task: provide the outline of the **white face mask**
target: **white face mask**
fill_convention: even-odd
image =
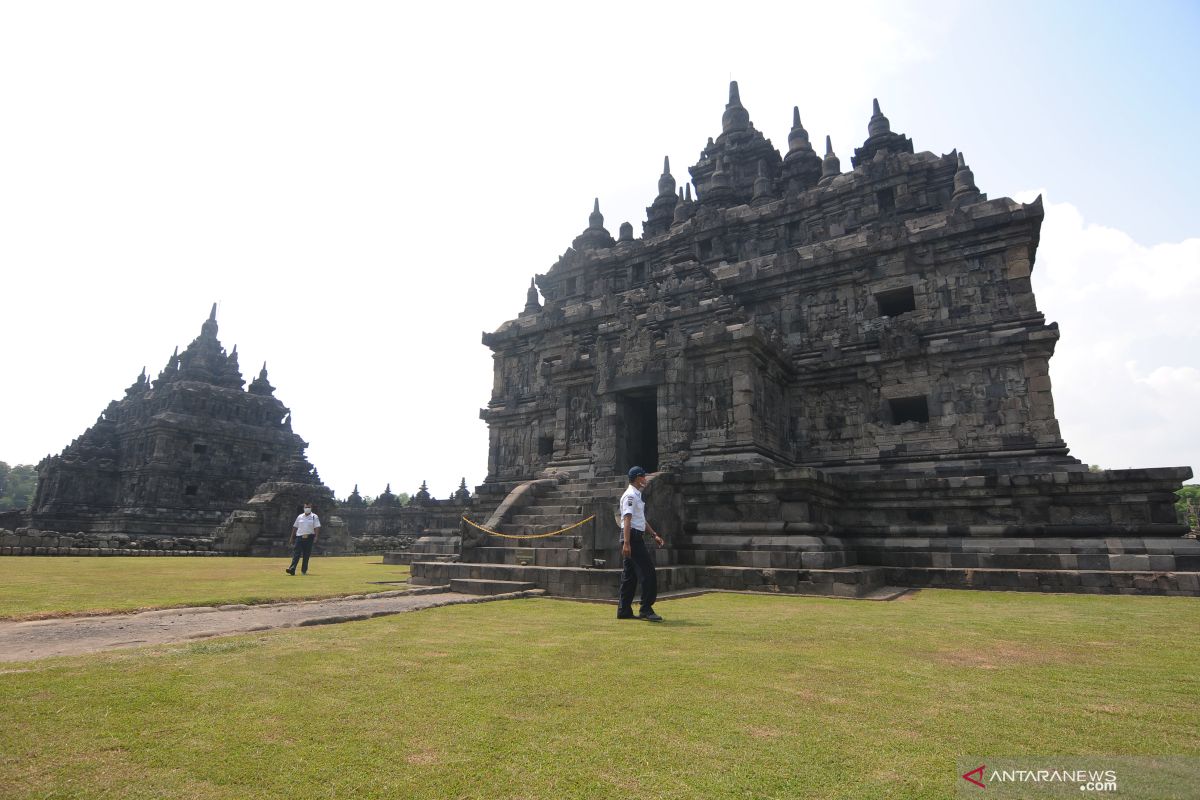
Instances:
[[[311,513],[312,510],[311,507],[305,507],[304,509],[304,513],[307,514]]]

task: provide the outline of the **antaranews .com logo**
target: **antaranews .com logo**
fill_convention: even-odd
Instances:
[[[1051,756],[1047,757],[983,758],[958,759],[956,774],[956,798],[1023,798],[1027,799],[1099,797],[1108,798],[1137,798],[1141,800],[1194,800],[1200,796],[1200,758],[1184,756]]]
[[[1073,784],[1081,791],[1090,792],[1116,792],[1118,788],[1117,773],[1114,769],[1103,770],[1039,769],[993,769],[989,771],[984,763],[960,776],[970,783],[983,789],[1003,783],[1035,784],[1035,785],[1056,783]]]

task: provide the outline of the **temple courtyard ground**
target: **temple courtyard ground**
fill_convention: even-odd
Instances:
[[[1200,604],[1193,598],[1071,595],[926,590],[889,602],[717,593],[662,602],[663,624],[615,620],[612,606],[535,598],[447,606],[344,624],[291,628],[76,656],[0,663],[0,798],[247,798],[941,798],[957,796],[961,759],[971,756],[1186,756],[1200,764]],[[403,588],[404,567],[384,567],[376,558],[315,560],[306,584],[283,574],[278,559],[0,559],[0,613],[8,619],[154,606],[245,603]],[[1188,797],[1197,784],[1174,781],[1175,796]]]

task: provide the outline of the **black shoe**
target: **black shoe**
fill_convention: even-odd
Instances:
[[[629,619],[635,619],[634,615],[632,611],[624,612],[618,611],[616,619],[620,620]]]
[[[294,568],[285,568],[285,572],[290,575],[295,575],[295,571]]]
[[[638,618],[644,620],[652,622],[662,622],[664,618],[652,611],[648,612],[643,612],[638,615]]]

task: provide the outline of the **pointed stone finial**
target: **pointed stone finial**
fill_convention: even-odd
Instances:
[[[529,289],[527,291],[527,301],[524,310],[525,313],[534,313],[539,312],[542,308],[539,299],[538,290],[536,286],[536,276],[531,281]]]
[[[690,217],[691,205],[689,190],[689,199],[685,199],[685,192],[684,188],[679,188],[679,199],[673,211],[672,225],[683,223]],[[690,183],[688,187],[690,191]]]
[[[722,134],[737,131],[747,130],[750,121],[748,112],[742,105],[737,81],[730,81],[729,100],[722,118]]]
[[[604,218],[600,211],[598,198],[595,198],[593,211],[589,216],[589,228],[594,229],[599,229],[603,228]]]
[[[630,222],[626,221],[619,226],[619,231],[618,242],[633,242],[633,227]]]
[[[685,202],[689,203],[689,204],[693,202],[691,184],[685,184]]]
[[[840,174],[840,161],[834,153],[831,142],[831,137],[827,135],[826,140],[826,153],[822,163],[821,177],[817,185],[826,185]]]
[[[390,482],[388,482],[386,486],[385,491],[386,495],[391,493],[390,486]]]
[[[237,357],[237,344],[235,344],[230,354],[230,358],[236,359]]]
[[[800,117],[798,106],[794,106],[793,113],[793,121],[792,128],[788,135],[789,149],[789,155],[801,152],[811,152],[812,149],[807,131],[803,128]]]
[[[359,492],[359,488],[357,482],[354,486],[353,493],[357,494]]]
[[[869,122],[868,129],[869,137],[874,137],[890,133],[890,123],[887,117],[883,115],[880,109],[879,103],[877,99],[873,99],[873,114]]]
[[[973,172],[967,167],[963,153],[959,152],[957,156],[957,167],[954,179],[954,191],[951,198],[951,207],[955,208],[981,201],[981,195],[975,183]]]
[[[265,378],[267,377],[267,362],[264,361],[261,368],[260,373],[260,377]]]
[[[202,324],[201,335],[203,336],[215,338],[218,330],[218,326],[216,320],[216,314],[217,304],[214,302],[211,309],[210,314],[206,321]]]
[[[667,197],[674,194],[676,187],[676,181],[670,172],[669,157],[664,156],[664,163],[663,172],[658,182],[658,197]]]

